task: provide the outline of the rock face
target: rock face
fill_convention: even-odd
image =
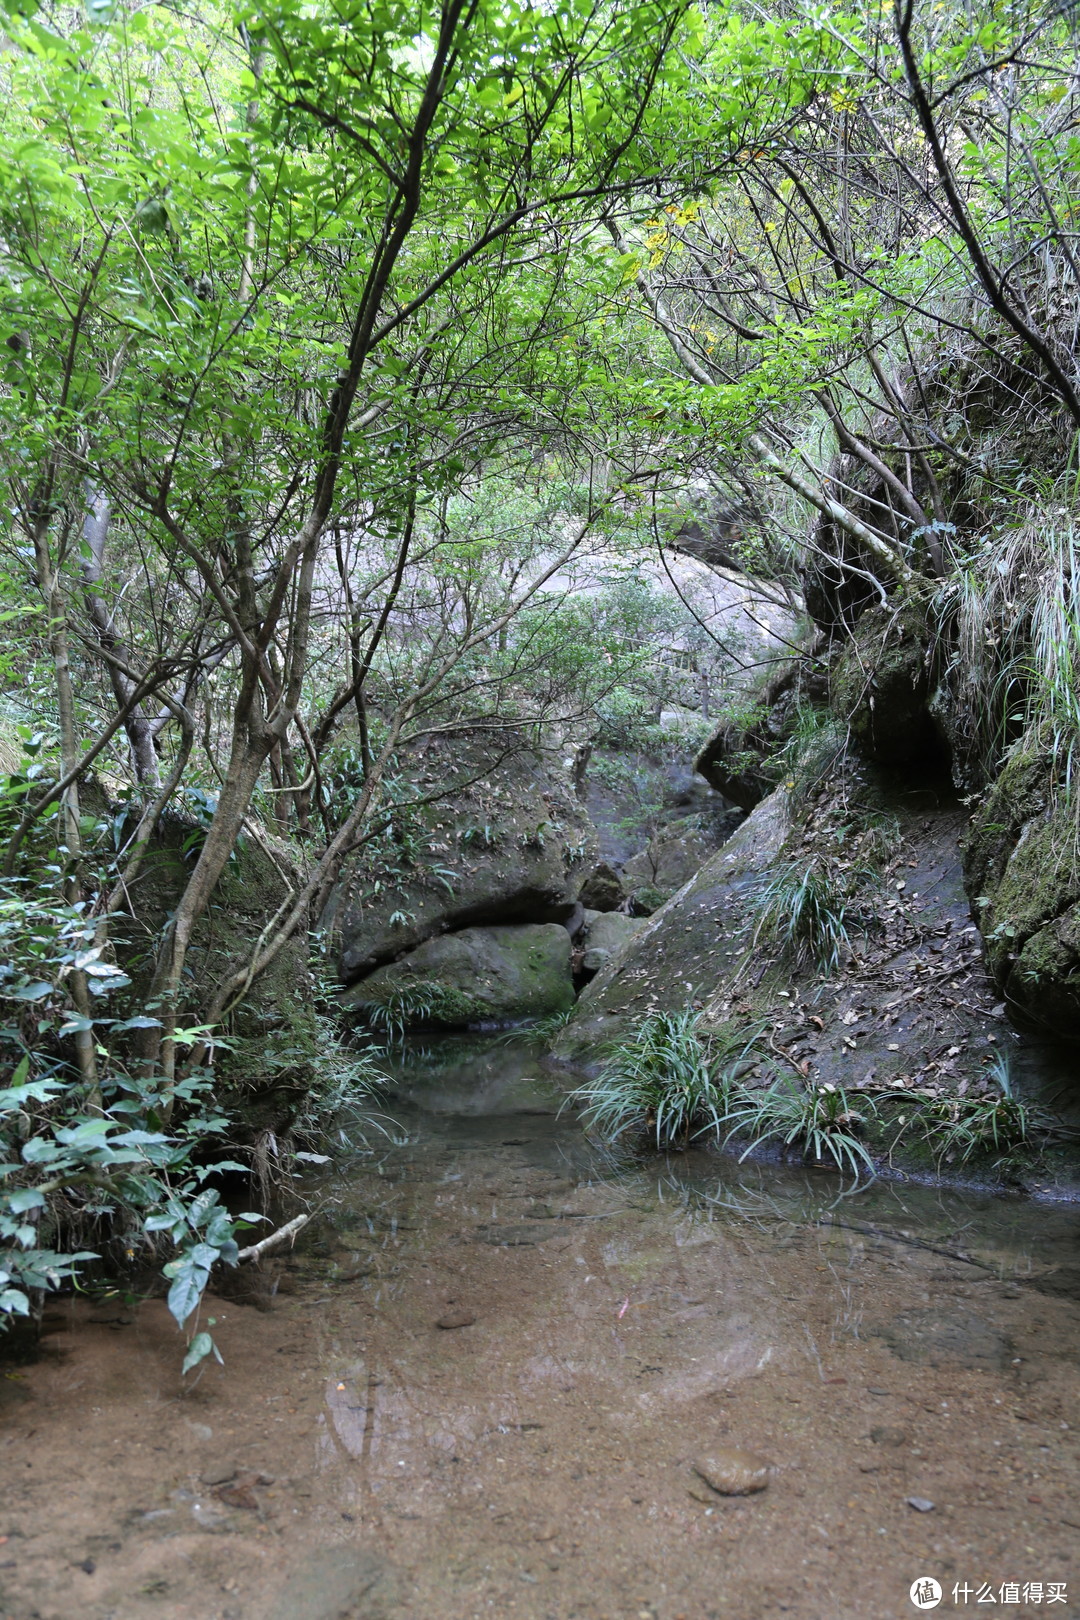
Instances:
[[[626,890],[618,872],[608,862],[600,862],[587,876],[580,890],[579,897],[581,903],[585,908],[599,912],[616,912],[626,899]]]
[[[347,984],[440,934],[474,925],[561,922],[571,916],[584,875],[595,861],[595,838],[586,814],[575,799],[567,777],[524,746],[503,758],[505,742],[496,745],[485,736],[432,739],[409,763],[415,797],[441,796],[416,811],[405,835],[377,854],[362,852],[347,864],[321,925],[335,928],[340,942],[340,972]]]
[[[973,821],[964,844],[964,883],[984,940],[987,965],[1015,1015],[1042,1030],[1065,1039],[1080,1039],[1080,855],[1077,850],[1075,811],[1053,787],[1055,764],[1049,737],[1027,737],[1014,750]]]
[[[788,794],[781,788],[760,804],[729,840],[633,937],[582,992],[575,1014],[556,1042],[559,1054],[566,1056],[596,1048],[619,1035],[648,1011],[677,1010],[711,995],[744,949],[751,911],[750,903],[762,877],[783,843],[789,827]]]
[[[850,638],[844,642],[830,672],[830,702],[835,714],[848,725],[857,748],[864,757],[886,764],[903,765],[943,748],[929,710],[931,683],[927,650],[930,639],[922,615],[909,607],[897,612],[874,607],[863,614]]]
[[[347,1011],[374,1005],[391,1005],[400,1011],[405,1022],[459,1027],[484,1023],[505,1023],[568,1011],[575,1002],[570,968],[571,942],[566,929],[557,923],[465,929],[429,940],[401,959],[377,970],[342,995],[341,1003]]]
[[[582,967],[585,972],[594,974],[606,966],[641,929],[646,919],[631,917],[623,913],[611,912],[586,911],[583,935],[583,954]]]

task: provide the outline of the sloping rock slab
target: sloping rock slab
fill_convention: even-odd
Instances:
[[[648,1012],[675,1010],[712,996],[744,949],[752,915],[752,900],[767,869],[780,849],[789,829],[788,794],[779,788],[759,805],[729,840],[640,930],[583,991],[573,1018],[555,1043],[558,1055],[565,1058],[601,1046]]]

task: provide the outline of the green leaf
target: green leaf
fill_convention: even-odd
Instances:
[[[44,1207],[46,1200],[44,1195],[35,1188],[24,1188],[15,1191],[7,1196],[8,1208],[14,1213],[22,1213],[31,1209]]]
[[[213,1354],[220,1363],[222,1358],[210,1334],[205,1331],[200,1331],[192,1340],[182,1365],[182,1374],[186,1374],[203,1361],[208,1355]]]
[[[198,1307],[210,1275],[210,1266],[197,1263],[193,1254],[188,1254],[180,1262],[172,1264],[176,1267],[167,1299],[168,1308],[181,1328],[189,1318]],[[173,1266],[166,1268],[167,1272],[173,1271]]]

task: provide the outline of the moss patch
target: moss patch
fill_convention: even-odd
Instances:
[[[988,967],[1016,1013],[1033,1024],[1063,1038],[1080,1038],[1080,854],[1076,807],[1061,791],[1054,792],[1054,757],[1045,734],[1034,733],[1017,746],[973,822],[964,846],[964,881],[984,938]]]

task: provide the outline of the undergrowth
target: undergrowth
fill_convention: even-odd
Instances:
[[[475,1003],[456,989],[436,982],[426,983],[417,982],[402,985],[379,1000],[366,1001],[356,1004],[354,1011],[376,1031],[393,1043],[400,1042],[411,1027],[428,1023],[451,1025],[467,1025],[476,1015]]]
[[[1032,508],[1026,520],[1005,533],[983,541],[978,550],[964,560],[939,593],[938,608],[942,639],[951,645],[944,682],[951,695],[953,751],[961,771],[975,786],[994,777],[1008,748],[1033,726],[1049,731],[1055,765],[1055,789],[1071,798],[1080,762],[1080,558],[1076,526],[1067,507],[1046,501]]]
[[[819,1164],[830,1162],[839,1170],[857,1178],[864,1173],[874,1175],[875,1165],[869,1150],[859,1134],[877,1110],[869,1097],[860,1097],[860,1108],[854,1108],[845,1091],[830,1084],[808,1088],[785,1076],[759,1092],[748,1092],[729,1115],[726,1141],[739,1135],[751,1138],[740,1158],[768,1142],[779,1140],[784,1149],[797,1149],[804,1158]]]
[[[742,1144],[740,1160],[770,1143],[810,1164],[830,1168],[857,1181],[876,1174],[875,1143],[885,1159],[905,1140],[924,1144],[938,1166],[961,1166],[996,1155],[996,1169],[1033,1150],[1049,1119],[1017,1096],[1004,1058],[999,1059],[988,1076],[997,1088],[991,1095],[935,1097],[809,1083],[793,1074],[781,1073],[763,1041],[764,1026],[742,1028],[732,1023],[706,1031],[697,1012],[650,1013],[629,1037],[610,1046],[598,1076],[572,1093],[569,1100],[581,1108],[586,1128],[605,1141],[649,1140],[658,1149],[684,1149],[693,1141],[710,1137],[719,1144]]]
[[[609,1141],[631,1134],[652,1136],[658,1148],[685,1148],[692,1139],[710,1133],[718,1135],[729,1115],[735,1076],[754,1048],[756,1033],[741,1037],[743,1042],[711,1043],[699,1030],[699,1014],[686,1011],[648,1015],[630,1038],[611,1047],[597,1079],[577,1089],[570,1098],[583,1110],[587,1127]]]
[[[771,944],[796,967],[812,966],[825,975],[834,972],[850,942],[851,927],[861,925],[861,897],[868,885],[877,879],[877,871],[869,862],[838,859],[820,850],[815,850],[777,867],[758,895],[752,945]]]

